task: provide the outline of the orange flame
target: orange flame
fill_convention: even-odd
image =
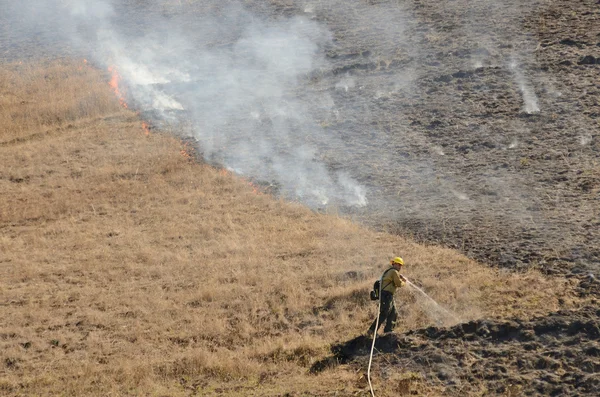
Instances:
[[[120,89],[119,84],[121,77],[115,67],[110,66],[107,71],[111,72],[111,79],[109,85],[113,90],[118,99],[120,104],[125,108],[128,108],[127,104],[125,100],[124,95]]]
[[[259,186],[255,184],[251,181],[247,179],[243,178],[241,178],[242,181],[246,183],[247,183],[248,186],[252,188],[252,192],[257,195],[260,195],[264,193],[261,191]]]
[[[256,194],[257,195],[261,195],[265,194],[264,192],[259,185],[257,185],[251,181],[245,178],[240,177],[239,179],[250,187],[252,188],[252,193]],[[231,176],[234,174],[231,172],[224,168],[219,170],[219,174],[222,176]]]
[[[185,142],[184,144],[183,142],[183,148],[180,152],[181,155],[187,158],[192,158],[192,156],[194,149],[190,144],[189,142]]]
[[[145,135],[147,135],[148,136],[150,132],[149,130],[149,126],[146,122],[142,122],[141,124],[142,128],[144,131]]]

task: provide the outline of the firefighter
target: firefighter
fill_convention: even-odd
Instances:
[[[396,289],[401,287],[406,284],[407,279],[399,273],[404,265],[404,260],[400,257],[396,257],[391,260],[391,267],[384,272],[381,278],[381,291],[379,296],[380,302],[379,320],[375,319],[368,331],[367,335],[371,337],[375,331],[376,332],[375,328],[378,321],[378,328],[386,321],[384,332],[390,332],[395,328],[397,317],[397,313],[394,300],[394,296]]]

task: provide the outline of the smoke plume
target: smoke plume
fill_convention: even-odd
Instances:
[[[139,6],[99,0],[26,0],[23,8],[33,10],[31,14],[19,12],[16,6],[10,9],[32,33],[40,28],[47,41],[66,43],[76,52],[93,59],[94,64],[117,71],[127,90],[127,101],[159,122],[176,125],[184,120],[189,127],[186,132],[196,140],[205,159],[209,162],[270,186],[276,192],[286,198],[299,200],[313,207],[321,207],[329,204],[359,206],[367,205],[366,190],[348,174],[334,170],[322,160],[319,148],[334,145],[343,148],[343,142],[331,135],[315,121],[308,108],[311,103],[322,101],[322,97],[307,89],[311,75],[327,65],[323,48],[331,45],[331,35],[324,27],[309,19],[301,17],[270,19],[254,14],[235,2],[224,5],[206,2],[212,6],[188,16],[179,12],[175,5],[163,2]]]
[[[510,64],[510,68],[513,73],[516,82],[522,95],[524,103],[524,111],[528,114],[539,113],[540,111],[537,97],[533,89],[519,69],[517,64],[514,60]]]

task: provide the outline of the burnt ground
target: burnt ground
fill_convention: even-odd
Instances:
[[[526,6],[517,1],[471,2],[458,0],[449,2],[423,1],[402,2],[405,24],[394,43],[376,40],[391,33],[385,23],[369,37],[348,34],[358,17],[350,17],[336,32],[338,48],[328,54],[335,65],[331,78],[352,83],[327,89],[343,114],[329,127],[341,134],[353,131],[349,164],[361,164],[359,180],[372,187],[371,203],[377,210],[360,214],[368,223],[430,243],[438,243],[456,248],[469,256],[496,266],[514,268],[537,267],[548,272],[580,276],[599,273],[600,259],[600,5],[596,0],[533,2]],[[600,313],[595,306],[528,320],[480,320],[445,329],[431,328],[400,335],[387,335],[378,340],[373,372],[384,378],[391,371],[417,371],[425,382],[446,395],[489,394],[514,395],[596,395],[600,387],[599,335]],[[335,362],[366,369],[371,341],[360,337],[332,348],[332,357],[314,365],[314,371]],[[598,296],[598,283],[593,277],[582,282],[582,294]],[[386,8],[386,2],[370,2],[375,7]]]
[[[413,373],[413,379],[422,379],[431,387],[437,388],[447,395],[529,395],[549,396],[566,395],[584,395],[595,396],[600,388],[600,348],[598,344],[600,310],[596,307],[587,307],[576,311],[561,311],[548,316],[529,320],[509,319],[500,321],[484,320],[473,321],[448,328],[432,327],[406,333],[402,335],[388,334],[376,340],[374,373],[383,374],[409,368]],[[333,356],[315,364],[311,370],[317,372],[339,363],[366,369],[368,363],[372,339],[362,336],[332,347]],[[405,392],[410,395],[411,385],[405,385]]]
[[[595,0],[534,2],[525,6],[518,1],[472,2],[458,0],[449,2],[423,1],[402,2],[401,12],[387,2],[371,2],[364,9],[348,11],[347,19],[334,26],[337,47],[328,53],[335,67],[316,86],[331,95],[340,113],[328,126],[350,144],[344,164],[361,164],[352,173],[371,188],[370,205],[363,213],[369,223],[421,239],[457,248],[470,256],[491,264],[514,268],[538,266],[549,271],[597,274],[600,258],[600,65],[600,7]],[[379,18],[380,28],[356,34],[351,30],[365,17]],[[390,20],[401,21],[402,28],[390,27]],[[329,21],[327,11],[322,11],[323,19]],[[331,87],[331,79],[337,82],[337,87]]]

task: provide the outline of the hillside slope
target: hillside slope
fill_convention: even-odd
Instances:
[[[522,318],[583,304],[575,279],[546,278],[534,271],[519,274],[498,271],[477,263],[452,250],[420,245],[400,237],[371,231],[332,214],[317,214],[300,205],[276,200],[241,178],[196,161],[188,146],[173,137],[172,131],[149,131],[134,111],[123,108],[107,83],[111,77],[81,61],[40,64],[9,64],[0,69],[0,191],[0,391],[5,395],[281,395],[285,393],[319,395],[350,394],[366,390],[353,366],[334,367],[318,374],[309,374],[310,366],[329,355],[329,344],[345,341],[364,333],[376,310],[368,298],[368,290],[391,256],[402,255],[408,264],[405,274],[457,317],[448,319],[407,289],[397,299],[402,302],[402,320],[398,332],[474,319],[513,316]],[[416,369],[406,367],[388,376],[399,381]],[[416,380],[423,394],[430,390],[426,375]],[[381,395],[394,395],[399,391],[392,385]]]

